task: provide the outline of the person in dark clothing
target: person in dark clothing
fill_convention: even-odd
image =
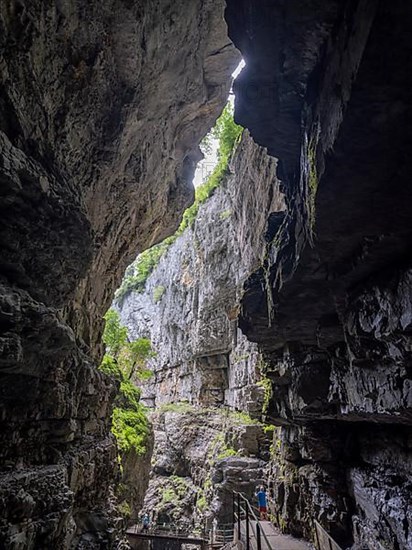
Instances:
[[[260,486],[259,490],[255,493],[257,497],[258,501],[258,507],[260,515],[260,520],[267,520],[267,498],[265,490],[263,486]]]
[[[145,513],[142,520],[142,531],[147,531],[149,530],[150,520],[149,515],[146,513]]]

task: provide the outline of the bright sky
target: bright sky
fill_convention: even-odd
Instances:
[[[205,158],[198,163],[193,181],[193,185],[196,187],[204,183],[217,164],[217,159],[218,141],[212,137],[211,137],[210,141],[211,149],[210,153],[205,154]],[[236,79],[245,65],[245,63],[242,59],[241,61],[236,69],[232,74],[232,78]],[[228,100],[233,104],[234,102],[234,95],[232,89],[231,89]]]

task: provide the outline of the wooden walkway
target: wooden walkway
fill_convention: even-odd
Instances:
[[[270,521],[258,521],[259,525],[266,536],[268,543],[266,542],[265,537],[262,536],[261,541],[261,546],[262,550],[314,550],[314,547],[309,543],[301,539],[297,539],[289,535],[282,534]],[[257,543],[255,535],[256,531],[256,521],[252,521],[251,524],[252,527],[250,537],[251,546],[253,550],[257,550]],[[241,521],[241,530],[243,535],[245,534],[246,526],[246,521]]]
[[[186,536],[184,535],[159,533],[146,531],[141,531],[139,526],[132,526],[126,531],[126,535],[128,539],[131,544],[137,540],[151,540],[162,541],[166,542],[171,541],[181,544],[185,544],[198,545],[202,548],[205,548],[208,543],[207,539]]]

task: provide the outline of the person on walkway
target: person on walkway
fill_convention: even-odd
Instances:
[[[258,502],[258,507],[260,515],[260,520],[267,520],[267,498],[265,490],[263,484],[255,494],[257,496]]]
[[[143,515],[142,524],[143,524],[142,531],[146,531],[147,532],[149,530],[150,520],[148,513],[146,513]]]

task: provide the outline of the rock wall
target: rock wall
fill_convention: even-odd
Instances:
[[[143,511],[148,513],[153,521],[159,525],[170,525],[184,532],[196,532],[211,528],[213,519],[217,519],[219,527],[233,522],[232,513],[233,490],[241,491],[252,497],[257,484],[263,482],[268,456],[268,440],[261,423],[249,419],[244,415],[221,408],[204,408],[180,404],[175,404],[158,408],[150,417],[154,425],[155,445],[152,461],[152,472],[148,490],[145,496]]]
[[[109,431],[111,404],[116,390],[108,378],[95,369],[101,355],[102,319],[130,259],[143,249],[173,232],[183,211],[193,198],[191,180],[200,152],[198,144],[222,110],[230,85],[230,75],[240,59],[227,36],[222,2],[123,2],[114,1],[92,2],[18,2],[13,0],[0,5],[0,172],[2,191],[0,233],[1,333],[0,422],[0,546],[4,548],[108,548],[116,544],[119,520],[111,501],[111,484],[117,476],[116,449]]]
[[[143,388],[142,397],[151,407],[183,400],[205,406],[224,404],[260,415],[261,399],[259,404],[255,385],[257,368],[260,361],[256,346],[250,344],[237,328],[237,319],[244,281],[260,263],[266,248],[266,235],[267,216],[272,212],[282,213],[284,203],[275,174],[276,162],[245,133],[233,157],[229,174],[206,202],[200,206],[194,226],[188,229],[171,245],[147,280],[144,293],[129,293],[119,306],[122,322],[128,327],[131,338],[148,335],[157,354],[151,365],[155,375]]]
[[[237,320],[244,282],[260,263],[266,248],[267,216],[281,214],[285,206],[275,173],[276,162],[244,132],[233,156],[228,173],[210,198],[200,206],[194,225],[186,229],[167,250],[147,280],[144,292],[129,292],[118,306],[121,318],[133,339],[143,336],[150,337],[156,356],[150,363],[154,376],[142,385],[142,400],[154,411],[151,415],[155,434],[152,476],[145,499],[145,510],[152,514],[155,521],[177,524],[182,528],[196,528],[215,517],[220,524],[231,523],[232,489],[241,490],[252,496],[257,483],[261,482],[270,444],[261,423],[264,389],[259,383],[262,373],[262,359],[255,345],[248,342],[238,329]]]
[[[268,364],[274,390],[269,412],[270,419],[283,427],[277,437],[277,455],[273,465],[272,486],[284,529],[313,538],[313,519],[318,519],[341,544],[360,549],[411,548],[412,511],[410,506],[411,470],[410,271],[411,222],[409,208],[412,189],[410,181],[411,112],[410,75],[406,70],[412,47],[409,30],[412,19],[412,8],[401,2],[318,2],[270,0],[258,6],[228,0],[226,14],[231,37],[247,62],[236,84],[235,119],[249,129],[255,140],[278,159],[278,171],[288,210],[279,224],[274,224],[265,263],[246,283],[239,324],[246,336],[258,344]]]

